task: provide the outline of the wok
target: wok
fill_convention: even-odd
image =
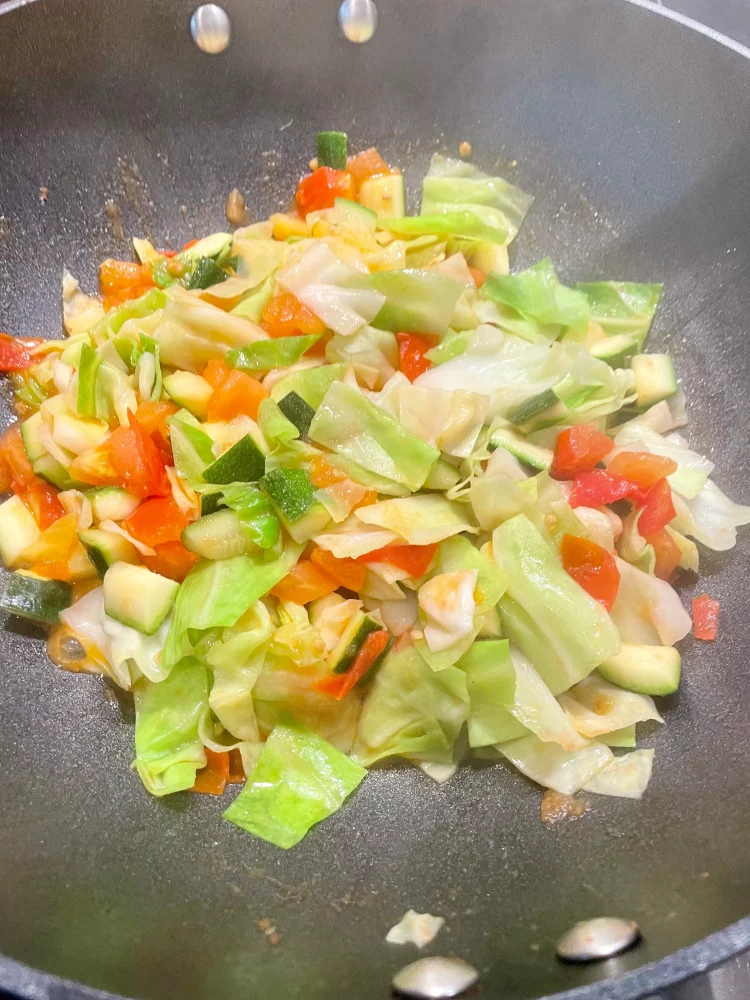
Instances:
[[[9,9],[0,20],[0,327],[15,333],[60,335],[59,281],[65,265],[93,289],[100,259],[128,255],[127,235],[146,235],[167,248],[224,226],[224,198],[237,185],[257,218],[284,205],[310,158],[317,128],[346,128],[356,149],[375,143],[387,159],[404,165],[412,194],[432,152],[472,141],[475,162],[506,175],[537,197],[514,250],[516,267],[550,254],[566,279],[664,280],[666,288],[650,347],[672,352],[690,402],[690,440],[717,463],[716,480],[736,499],[747,498],[750,275],[750,70],[744,53],[638,6],[610,0],[380,0],[380,26],[371,44],[353,47],[337,33],[335,1],[225,0],[234,29],[231,49],[216,58],[200,53],[188,35],[191,0],[60,0]],[[97,679],[65,674],[49,665],[40,634],[9,620],[0,638],[2,813],[0,837],[0,987],[33,998],[100,996],[95,990],[142,998],[383,998],[395,970],[413,958],[413,949],[385,945],[384,933],[409,907],[446,916],[447,925],[430,951],[463,956],[481,970],[483,996],[510,1000],[574,989],[576,997],[634,998],[679,980],[749,945],[750,825],[746,584],[748,537],[730,554],[702,553],[702,588],[722,601],[721,639],[713,645],[684,641],[684,684],[667,708],[668,726],[644,742],[657,748],[654,780],[642,803],[599,798],[586,818],[554,829],[540,825],[538,789],[502,765],[463,769],[443,788],[408,766],[376,769],[345,808],[287,854],[221,821],[216,801],[200,795],[152,800],[131,771],[132,707]],[[645,935],[642,947],[596,968],[565,967],[554,959],[554,941],[574,920],[614,914],[638,921]],[[272,918],[282,939],[272,947],[254,924]]]

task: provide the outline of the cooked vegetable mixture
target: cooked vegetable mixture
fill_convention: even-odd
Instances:
[[[376,762],[398,755],[443,782],[467,754],[504,758],[537,783],[560,794],[590,793],[640,798],[650,778],[654,750],[635,749],[638,723],[663,720],[653,698],[673,693],[680,682],[679,643],[692,621],[669,582],[682,571],[698,572],[698,544],[729,550],[750,509],[731,502],[710,478],[714,466],[676,432],[687,419],[670,357],[643,351],[662,286],[604,281],[565,287],[548,259],[511,275],[507,252],[533,200],[518,188],[465,162],[435,155],[423,183],[420,215],[406,216],[402,175],[372,149],[351,156],[343,132],[318,135],[316,168],[296,189],[296,210],[229,233],[214,233],[173,253],[134,239],[137,262],[103,261],[100,299],[85,295],[68,273],[63,282],[64,340],[0,339],[0,368],[10,375],[20,419],[0,441],[0,548],[8,575],[1,604],[9,613],[52,625],[50,656],[68,669],[102,673],[135,696],[135,769],[150,794],[223,793],[228,782],[245,783],[223,814],[232,823],[284,849],[295,845],[313,825],[340,808]],[[705,594],[692,604],[698,638],[716,638],[719,604]]]

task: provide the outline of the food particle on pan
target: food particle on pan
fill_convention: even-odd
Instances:
[[[44,205],[48,200],[49,194],[49,190],[46,186],[42,186],[39,190],[39,196],[40,200]]]
[[[274,922],[269,918],[264,918],[256,922],[256,927],[263,935],[269,944],[273,946],[278,945],[281,940],[281,936],[277,930]]]
[[[469,158],[472,154],[472,146],[470,142],[464,140],[460,143],[459,148],[459,153],[462,158]]]
[[[387,943],[402,945],[412,943],[421,948],[433,941],[445,922],[444,918],[427,913],[419,914],[410,908],[397,924],[388,931],[386,938]]]
[[[686,414],[672,361],[645,348],[662,285],[603,280],[565,286],[548,257],[511,275],[507,256],[533,200],[527,192],[463,159],[435,155],[423,180],[419,215],[406,215],[404,176],[373,147],[351,151],[346,133],[330,129],[317,135],[317,155],[287,211],[248,226],[239,190],[227,199],[228,232],[204,233],[178,249],[152,235],[132,241],[137,259],[100,262],[100,297],[85,294],[67,273],[62,284],[64,336],[50,341],[0,334],[0,370],[7,373],[20,419],[0,440],[0,557],[8,573],[0,609],[53,627],[50,656],[67,670],[101,672],[135,702],[135,779],[156,798],[187,791],[224,797],[224,817],[237,827],[286,851],[335,812],[345,833],[353,796],[374,764],[406,758],[439,783],[451,777],[464,756],[507,762],[546,791],[540,811],[546,824],[578,817],[588,808],[578,794],[640,799],[650,782],[655,751],[637,748],[643,721],[663,722],[660,699],[678,690],[683,662],[676,646],[688,633],[717,642],[718,601],[696,597],[692,622],[673,584],[683,571],[698,572],[701,546],[725,552],[750,520],[750,509],[729,499],[712,479],[714,466],[681,436]],[[144,219],[148,201],[140,171],[123,163],[123,184],[132,208]],[[423,933],[441,919],[410,913],[393,934]],[[125,236],[120,209],[112,199],[105,208],[114,236]],[[280,157],[269,149],[261,154],[270,179]],[[492,767],[492,780],[512,792],[504,767]],[[258,929],[274,944],[279,933],[271,920]],[[450,798],[452,785],[427,793]]]

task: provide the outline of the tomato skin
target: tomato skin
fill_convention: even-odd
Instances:
[[[20,493],[20,488],[31,483],[37,478],[29,460],[22,440],[20,423],[14,423],[0,438],[0,491],[5,492],[12,490],[16,493]]]
[[[653,485],[647,492],[638,523],[638,530],[645,538],[658,532],[673,520],[676,515],[676,511],[673,502],[671,489],[667,480],[663,477]]]
[[[720,602],[712,598],[705,593],[692,601],[692,614],[695,637],[700,640],[711,641],[715,640],[718,628],[718,620],[720,608]]]
[[[348,671],[340,675],[333,675],[320,680],[314,685],[314,689],[320,692],[328,694],[338,700],[342,700],[373,665],[386,648],[388,644],[389,636],[387,630],[380,630],[371,633],[360,648]]]
[[[105,309],[121,304],[132,299],[138,298],[147,292],[154,284],[149,266],[127,261],[107,259],[100,266],[99,278]]]
[[[30,367],[36,360],[31,353],[32,348],[42,343],[42,340],[33,338],[17,338],[4,333],[0,333],[0,372],[22,371]]]
[[[326,329],[325,324],[306,306],[302,303],[292,293],[282,293],[271,298],[262,311],[260,326],[273,338],[317,334],[323,334]]]
[[[681,554],[679,547],[664,527],[662,529],[648,536],[644,536],[647,542],[652,545],[656,558],[654,574],[657,578],[668,581],[679,565]]]
[[[611,474],[620,476],[634,483],[645,490],[654,485],[661,479],[675,472],[679,465],[673,460],[666,457],[645,452],[638,452],[624,451],[614,457],[607,464],[607,471]]]
[[[297,204],[303,216],[311,212],[334,207],[336,197],[340,197],[352,200],[356,199],[356,186],[354,178],[348,171],[337,170],[324,166],[317,169],[311,174],[303,178],[299,183],[296,193]]]
[[[172,495],[164,497],[156,497],[145,500],[123,523],[125,530],[139,541],[148,546],[154,548],[164,543],[179,541],[182,530],[188,525],[189,519],[176,503]]]
[[[566,534],[562,539],[561,556],[564,569],[592,598],[602,604],[610,612],[616,598],[619,586],[620,576],[613,556],[599,545],[586,539]]]
[[[24,486],[19,494],[26,507],[30,509],[42,531],[64,516],[65,512],[58,498],[58,491],[49,484],[39,478],[35,477],[34,481]]]
[[[230,420],[242,413],[256,420],[260,404],[268,395],[260,382],[243,372],[236,370],[231,372],[225,380],[214,391],[208,402],[208,421]]]
[[[307,558],[298,562],[288,575],[271,589],[271,594],[282,600],[291,601],[298,604],[306,604],[320,597],[326,596],[338,589],[339,585],[338,581],[322,568]]]
[[[369,563],[386,562],[402,570],[415,578],[422,576],[429,569],[437,550],[437,543],[422,546],[410,545],[391,545],[357,557],[356,561],[365,564]]]
[[[401,332],[396,334],[399,352],[399,367],[403,374],[412,382],[431,367],[431,362],[425,357],[426,353],[439,342],[439,338],[433,336]]]
[[[358,186],[371,177],[394,173],[381,156],[375,147],[371,147],[347,159],[347,170],[353,177]]]
[[[181,583],[193,567],[198,561],[199,557],[185,548],[180,541],[169,541],[154,546],[155,556],[140,556],[141,560],[146,567],[156,573]]]
[[[593,469],[576,473],[569,497],[569,503],[572,508],[583,506],[596,507],[612,503],[625,498],[632,499],[637,503],[641,504],[645,502],[646,496],[635,484],[601,469]]]
[[[206,366],[203,372],[203,378],[215,389],[219,387],[227,378],[231,371],[221,359],[212,359]]]
[[[573,479],[577,472],[590,471],[608,454],[615,448],[614,443],[609,437],[588,424],[578,424],[562,431],[558,437],[551,474],[555,479]]]
[[[355,560],[350,558],[337,558],[327,550],[316,547],[311,554],[311,560],[336,580],[340,586],[356,592],[360,590],[364,583],[366,575],[366,568]]]
[[[195,783],[191,790],[200,793],[221,796],[224,791],[229,780],[230,768],[229,752],[215,752],[209,748],[205,748],[205,752],[207,761],[206,766],[197,772]]]

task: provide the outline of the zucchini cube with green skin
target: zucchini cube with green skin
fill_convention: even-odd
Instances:
[[[284,415],[299,431],[301,435],[307,436],[312,422],[315,416],[315,410],[293,390],[278,401],[278,406]]]
[[[677,384],[674,370],[671,359],[668,354],[637,354],[631,358],[631,369],[635,376],[635,386],[637,395],[635,404],[638,409],[646,409],[658,402],[668,398],[677,391]]]
[[[373,632],[382,630],[382,626],[372,618],[359,611],[350,620],[336,645],[328,657],[327,664],[334,674],[346,673],[352,665],[359,651],[369,635]]]
[[[249,483],[256,482],[262,477],[265,470],[265,457],[251,436],[247,434],[237,442],[203,471],[203,479],[208,483],[220,485],[224,485],[236,482]]]
[[[324,506],[314,497],[314,489],[306,473],[301,469],[273,469],[260,480],[260,485],[272,502],[284,526],[293,539],[299,543],[305,542],[323,530],[330,520],[330,515]]]
[[[163,388],[177,405],[184,408],[200,420],[204,420],[207,416],[208,402],[214,390],[212,386],[201,376],[191,372],[181,371],[176,371],[172,374],[165,376],[163,380]]]
[[[79,532],[79,538],[87,552],[100,577],[104,577],[110,566],[117,562],[123,562],[135,564],[139,562],[138,553],[134,545],[121,535],[114,532],[94,528]]]
[[[520,461],[540,471],[549,470],[555,454],[549,449],[534,445],[526,440],[523,436],[507,428],[500,428],[494,432],[488,444],[488,450],[493,451],[499,447],[503,448]]]
[[[73,590],[71,584],[60,581],[43,578],[17,571],[8,577],[3,595],[0,599],[0,607],[18,617],[37,622],[53,625],[59,621],[59,613],[73,603]]]
[[[607,681],[630,691],[641,694],[660,696],[671,694],[678,690],[681,673],[681,658],[679,652],[673,647],[622,643],[620,652],[604,661],[598,668],[598,673]]]
[[[98,522],[105,520],[121,521],[130,516],[141,503],[140,499],[127,491],[119,487],[104,487],[87,491],[86,495],[91,502],[94,519]]]
[[[594,343],[590,349],[590,354],[594,357],[604,361],[613,368],[622,368],[626,367],[638,350],[638,341],[635,337],[625,334],[617,334]]]
[[[231,558],[246,553],[251,546],[250,541],[235,511],[223,508],[200,518],[186,527],[181,534],[182,544],[190,551],[202,557],[216,561]]]
[[[24,550],[38,539],[41,533],[36,521],[18,496],[14,495],[0,505],[0,557],[7,568],[12,568]]]
[[[117,561],[106,571],[103,582],[104,609],[108,616],[146,635],[154,634],[170,612],[179,587],[178,583],[152,572],[144,567]]]

